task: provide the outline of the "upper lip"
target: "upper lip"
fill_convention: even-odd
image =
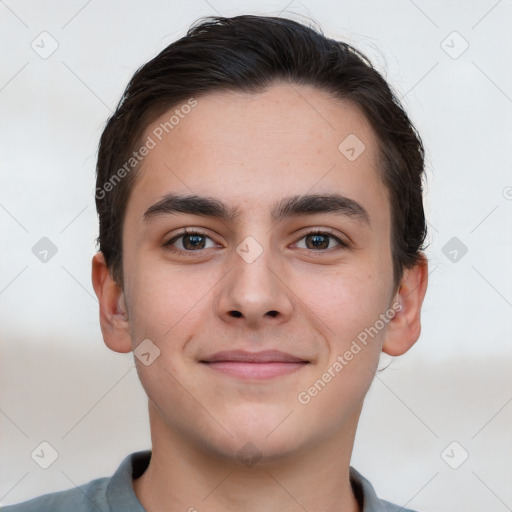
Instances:
[[[203,362],[209,363],[214,362],[240,362],[261,363],[284,362],[292,363],[303,362],[308,362],[308,361],[290,354],[276,350],[267,350],[256,352],[251,352],[240,350],[234,350],[232,351],[220,351],[200,361]]]

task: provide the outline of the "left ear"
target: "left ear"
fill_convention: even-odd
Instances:
[[[418,263],[411,268],[405,269],[399,288],[393,300],[393,305],[400,304],[395,316],[391,319],[387,326],[386,333],[382,348],[382,351],[391,356],[398,356],[403,354],[409,350],[419,338],[421,330],[421,322],[420,320],[421,308],[427,287],[428,277],[428,263],[426,258],[423,254]]]

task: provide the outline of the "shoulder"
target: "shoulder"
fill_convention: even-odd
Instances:
[[[2,507],[2,512],[105,512],[110,511],[106,499],[106,490],[111,478],[100,478],[78,487],[63,491],[43,495],[15,505]]]
[[[106,477],[93,480],[86,484],[67,490],[43,495],[21,503],[1,508],[1,512],[145,512],[134,493],[132,479],[141,475],[148,466],[152,451],[146,450],[128,455],[122,462],[112,477]]]
[[[362,512],[415,512],[415,511],[405,508],[405,506],[400,506],[379,498],[376,493],[371,483],[357,471],[352,467],[350,467],[350,479],[353,490],[356,497],[360,503]]]

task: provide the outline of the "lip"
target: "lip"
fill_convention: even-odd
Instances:
[[[287,353],[275,350],[267,350],[258,352],[236,351],[226,351],[218,352],[199,362],[203,363],[213,370],[239,378],[257,380],[268,379],[289,374],[295,372],[310,362]]]

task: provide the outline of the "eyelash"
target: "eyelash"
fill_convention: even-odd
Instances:
[[[173,252],[178,253],[185,253],[189,254],[201,251],[205,249],[199,249],[198,251],[177,249],[171,245],[181,238],[190,235],[198,235],[213,240],[207,234],[199,230],[189,231],[185,229],[165,243],[164,246]],[[309,236],[319,235],[328,237],[334,240],[338,243],[338,249],[344,249],[348,248],[348,244],[328,230],[313,230],[303,234],[298,240],[299,241]],[[307,251],[322,253],[332,250],[332,248],[316,250],[306,248]]]

